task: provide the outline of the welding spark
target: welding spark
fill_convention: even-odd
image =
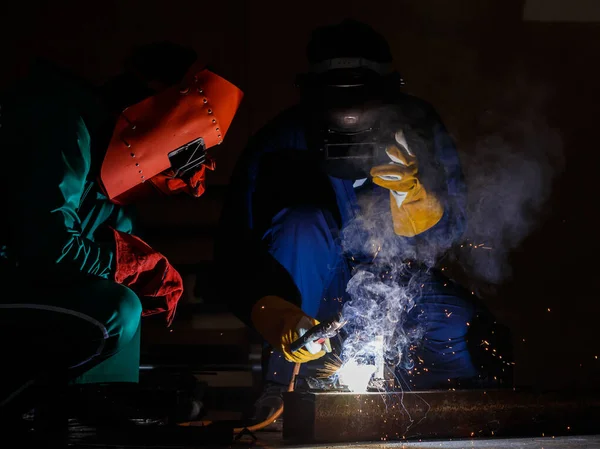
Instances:
[[[336,354],[332,354],[333,360],[329,361],[325,361],[322,369],[319,369],[317,374],[319,378],[330,378],[335,375],[339,370],[342,367],[343,363],[340,357]]]

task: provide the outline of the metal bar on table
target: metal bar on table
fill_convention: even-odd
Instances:
[[[284,394],[283,440],[298,443],[320,443],[438,438],[533,437],[598,433],[600,429],[600,392],[571,393],[567,392],[538,393],[508,390],[463,390],[459,391],[435,391],[379,393],[313,392],[293,392]]]

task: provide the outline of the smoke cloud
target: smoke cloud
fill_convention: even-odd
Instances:
[[[346,357],[359,361],[374,363],[373,357],[377,356],[377,337],[383,338],[383,356],[386,362],[396,365],[403,360],[402,356],[405,348],[420,335],[414,333],[410,334],[402,325],[407,313],[411,311],[414,306],[414,299],[417,293],[417,287],[410,279],[407,285],[402,285],[396,280],[398,267],[392,267],[388,270],[378,275],[366,270],[358,270],[349,282],[347,290],[353,301],[346,303],[343,311],[344,315],[352,324],[352,328],[359,331],[351,333],[345,341]]]
[[[551,211],[548,205],[555,179],[562,173],[564,166],[562,142],[559,132],[548,124],[545,113],[550,98],[550,88],[521,80],[504,95],[498,95],[499,103],[479,118],[480,134],[472,148],[463,149],[460,154],[468,188],[467,227],[463,244],[451,255],[462,268],[472,283],[499,285],[511,278],[510,254],[530,235],[540,226]]]

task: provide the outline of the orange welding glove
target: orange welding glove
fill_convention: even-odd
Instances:
[[[391,161],[387,164],[373,167],[370,173],[375,184],[390,190],[390,204],[395,234],[401,236],[412,237],[429,229],[439,222],[444,212],[443,207],[436,197],[427,191],[418,179],[418,162],[416,156],[409,150],[403,131],[398,131],[395,136],[396,144],[390,146],[385,150]]]
[[[313,326],[320,324],[317,320],[308,316],[297,306],[277,296],[266,296],[259,300],[252,308],[251,319],[256,329],[273,348],[282,352],[286,360],[296,363],[303,363],[320,358],[328,352],[331,352],[331,345],[328,338],[323,343],[315,342],[310,342],[296,352],[290,351],[290,345]]]

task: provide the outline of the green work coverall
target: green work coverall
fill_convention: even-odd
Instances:
[[[23,357],[12,364],[36,371],[45,369],[35,364],[67,363],[72,383],[137,382],[139,373],[141,301],[132,290],[114,282],[115,260],[114,242],[107,226],[129,233],[134,229],[131,210],[111,203],[98,186],[98,174],[115,123],[92,88],[47,63],[34,63],[28,76],[2,95],[0,141],[3,175],[1,180],[4,213],[0,227],[0,277],[7,293],[9,285],[14,293],[0,296],[0,321],[3,327],[13,329],[14,340],[0,343]]]

